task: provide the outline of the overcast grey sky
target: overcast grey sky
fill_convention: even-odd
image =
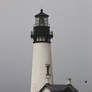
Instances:
[[[53,30],[54,34],[54,38],[52,42],[52,53],[53,65],[54,77],[55,83],[57,83],[61,84],[66,83],[67,78],[70,77],[72,78],[72,82],[75,87],[79,89],[80,92],[92,92],[92,0],[0,0],[0,92],[29,92],[30,88],[31,77],[32,49],[32,41],[30,38],[30,32],[33,28],[34,20],[34,15],[38,13],[41,8],[43,8],[46,13],[50,15],[49,21],[51,26],[51,30]],[[84,83],[85,80],[89,80],[87,84]]]

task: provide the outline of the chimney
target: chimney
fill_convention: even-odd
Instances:
[[[67,84],[71,84],[72,80],[71,78],[68,78]]]

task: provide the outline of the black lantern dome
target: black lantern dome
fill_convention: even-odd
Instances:
[[[50,44],[50,39],[53,38],[53,34],[54,33],[50,32],[50,28],[48,22],[48,18],[49,16],[43,12],[43,9],[41,9],[40,13],[36,15],[35,16],[35,24],[33,32],[31,34],[31,38],[33,38],[34,42],[34,43],[39,42],[49,42]]]
[[[48,15],[43,12],[43,9],[41,9],[39,14],[35,15],[35,17],[48,17]]]

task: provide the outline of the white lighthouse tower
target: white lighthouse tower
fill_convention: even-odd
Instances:
[[[50,27],[48,23],[48,18],[49,16],[43,12],[42,8],[40,12],[40,13],[36,15],[35,16],[35,25],[33,29],[33,32],[31,33],[31,37],[33,40],[33,51],[32,66],[32,72],[31,87],[31,92],[39,92],[39,91],[46,83],[53,84],[53,79],[52,66],[51,51],[51,38],[53,38],[53,34],[54,33],[50,32]]]

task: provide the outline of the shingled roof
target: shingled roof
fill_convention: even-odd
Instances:
[[[43,86],[44,87],[38,92],[41,92],[45,89],[43,88],[48,88],[51,92],[77,92],[79,91],[70,84],[68,85],[63,85],[51,84],[47,84]]]

